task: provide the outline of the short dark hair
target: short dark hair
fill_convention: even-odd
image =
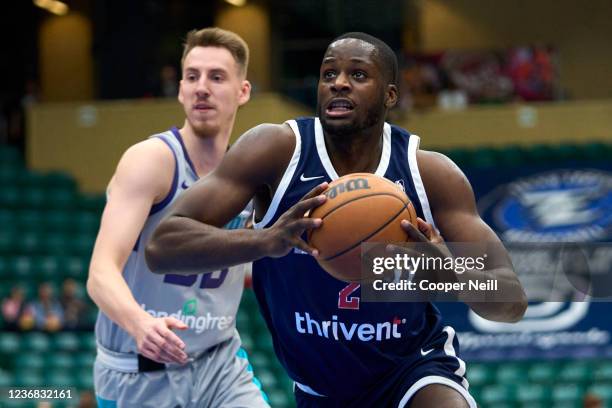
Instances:
[[[385,42],[369,34],[361,32],[349,32],[336,37],[330,44],[343,39],[358,39],[373,45],[377,51],[378,62],[382,70],[385,74],[390,84],[398,85],[398,62],[396,54],[393,51]]]
[[[181,60],[181,66],[183,66],[187,54],[194,48],[198,46],[205,47],[218,47],[227,49],[231,54],[238,65],[240,74],[246,75],[249,59],[249,48],[246,42],[236,33],[215,27],[211,27],[203,29],[188,31]]]

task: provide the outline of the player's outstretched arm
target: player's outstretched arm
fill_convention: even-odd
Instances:
[[[495,321],[514,322],[522,318],[527,306],[526,296],[514,270],[508,254],[497,236],[478,214],[472,189],[465,175],[452,161],[442,154],[420,150],[417,157],[419,169],[429,200],[434,220],[444,240],[450,242],[470,242],[495,243],[487,246],[490,250],[485,264],[484,279],[495,279],[498,283],[498,290],[503,293],[504,299],[512,299],[512,301],[466,302],[475,312],[484,318]],[[436,230],[428,231],[425,224],[420,231],[429,234],[435,241],[437,234]],[[417,230],[405,222],[404,227],[411,233],[416,234]],[[469,271],[458,278],[465,280],[470,279]],[[479,277],[483,278],[481,271]]]
[[[221,227],[239,213],[252,198],[256,196],[256,211],[261,211],[260,203],[270,199],[295,150],[295,137],[289,125],[261,125],[250,130],[230,149],[217,169],[188,189],[176,202],[169,215],[159,224],[146,248],[146,259],[151,270],[156,273],[190,274],[214,271],[235,265],[256,260],[267,256],[276,257],[283,256],[295,247],[316,255],[316,251],[301,240],[300,236],[306,229],[317,228],[322,220],[303,217],[307,211],[323,203],[326,197],[320,195],[327,185],[317,186],[292,208],[282,215],[272,227],[263,230],[241,229],[226,230]]]
[[[174,318],[154,318],[141,308],[134,298],[122,274],[125,263],[137,240],[153,203],[162,200],[169,190],[172,180],[174,168],[174,158],[167,146],[161,140],[151,139],[131,147],[123,156],[109,185],[108,195],[90,265],[87,287],[88,293],[100,309],[135,339],[139,352],[149,358],[162,363],[172,362],[185,363],[187,357],[183,350],[184,344],[171,329],[186,329],[186,324]]]

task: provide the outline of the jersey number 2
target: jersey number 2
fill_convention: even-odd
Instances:
[[[228,269],[226,268],[218,271],[202,274],[202,278],[199,287],[202,289],[214,289],[220,287],[228,274]],[[185,275],[171,274],[166,274],[164,278],[164,283],[169,283],[171,284],[189,287],[193,286],[200,274]],[[219,276],[212,276],[217,274]]]
[[[359,310],[360,299],[358,295],[351,296],[360,286],[360,284],[352,282],[354,283],[350,283],[339,292],[338,303],[338,308],[343,309]]]

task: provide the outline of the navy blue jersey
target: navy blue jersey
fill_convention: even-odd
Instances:
[[[264,258],[253,263],[253,285],[263,315],[272,334],[276,354],[292,379],[312,394],[319,394],[340,399],[349,399],[384,378],[403,368],[412,357],[442,332],[441,317],[435,306],[430,303],[360,303],[360,284],[338,281],[323,270],[313,257],[297,249],[280,258]],[[322,128],[318,118],[302,118],[288,122],[296,136],[295,151],[265,215],[255,214],[261,221],[255,224],[256,228],[269,227],[288,209],[319,183],[338,179],[326,150]],[[375,174],[386,178],[403,187],[420,217],[433,224],[431,213],[416,161],[419,138],[398,127],[385,124],[383,134],[384,142],[380,162]],[[465,365],[457,374],[462,375]]]

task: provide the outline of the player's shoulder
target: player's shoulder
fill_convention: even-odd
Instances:
[[[255,157],[259,160],[269,158],[273,160],[287,155],[291,156],[295,145],[295,136],[291,128],[288,124],[273,124],[265,123],[252,128],[242,135],[230,150],[230,153],[237,153],[244,159],[248,157]]]
[[[457,174],[463,174],[460,168],[448,157],[442,153],[434,151],[424,150],[418,149],[416,153],[417,161],[419,169],[422,173],[443,173],[448,175]]]
[[[250,144],[258,144],[262,143],[269,144],[284,144],[293,140],[294,140],[294,135],[290,126],[286,123],[278,124],[265,123],[256,126],[247,131],[244,135],[242,135],[238,142]]]
[[[440,152],[423,150],[418,150],[416,154],[419,171],[428,195],[431,199],[437,197],[447,199],[451,199],[465,193],[471,194],[471,187],[467,178],[461,169],[448,157]]]
[[[175,169],[175,160],[174,155],[168,146],[160,138],[150,138],[130,146],[123,154],[117,166],[114,177],[115,181],[119,181],[125,184],[135,186],[148,186],[153,189],[164,188],[166,184],[171,183]]]
[[[123,164],[144,166],[146,168],[163,167],[166,165],[170,165],[174,168],[174,156],[171,150],[165,142],[159,138],[150,138],[139,142],[129,147],[123,154],[120,160],[120,165]]]

